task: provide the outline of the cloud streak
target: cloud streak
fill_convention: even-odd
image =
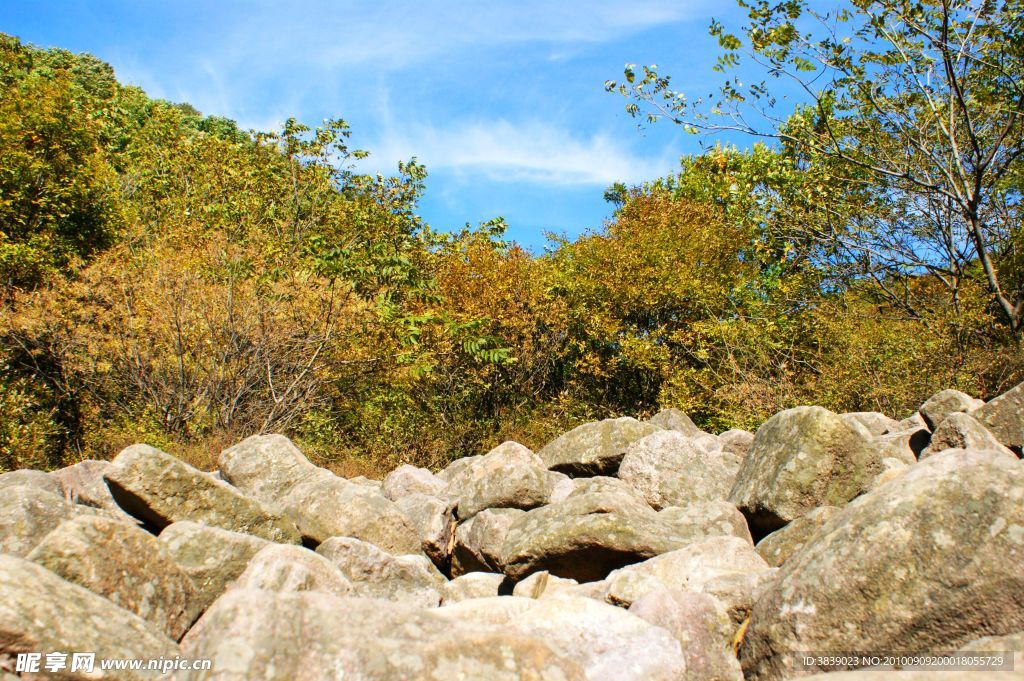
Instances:
[[[398,160],[406,160],[414,155],[430,169],[482,175],[491,180],[507,182],[526,182],[561,186],[584,185],[605,186],[619,181],[634,183],[655,178],[669,171],[679,154],[667,148],[658,158],[642,157],[635,154],[616,137],[601,132],[586,136],[575,135],[567,129],[541,121],[516,122],[501,119],[457,124],[440,128],[416,124],[402,131],[391,131],[378,143],[369,145],[374,170],[391,171]]]

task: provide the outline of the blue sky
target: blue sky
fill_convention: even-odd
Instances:
[[[718,49],[706,30],[712,17],[736,26],[742,18],[731,0],[562,0],[407,2],[336,0],[290,2],[151,0],[6,0],[0,4],[0,29],[33,44],[92,53],[113,65],[121,81],[141,86],[152,96],[190,103],[205,113],[231,117],[247,128],[271,129],[292,115],[311,125],[333,115],[345,118],[353,128],[353,146],[372,152],[362,170],[391,172],[398,160],[416,156],[430,172],[420,214],[434,227],[445,230],[503,215],[509,223],[511,237],[532,248],[541,247],[545,230],[572,236],[601,225],[611,209],[603,200],[604,189],[616,180],[634,184],[672,172],[681,154],[699,151],[701,140],[665,122],[640,131],[623,110],[625,99],[603,91],[603,81],[620,77],[624,63],[657,63],[679,88],[695,93],[709,93],[721,77],[711,71]]]

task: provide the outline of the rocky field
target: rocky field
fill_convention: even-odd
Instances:
[[[581,425],[537,451],[509,441],[484,454],[457,460],[438,473],[403,465],[381,481],[341,478],[310,463],[285,436],[254,436],[220,453],[218,470],[205,473],[145,444],[128,447],[109,462],[87,461],[50,473],[25,469],[0,475],[0,678],[158,678],[158,672],[17,670],[18,653],[94,652],[98,659],[210,659],[211,670],[167,672],[164,677],[200,679],[375,679],[613,681],[836,679],[1006,679],[1024,676],[1024,422],[1024,384],[986,403],[950,389],[937,394],[902,422],[877,413],[836,414],[816,406],[779,412],[756,432],[704,433],[682,412],[668,409],[646,422],[624,417]],[[895,671],[842,672],[851,659],[829,661],[826,655],[1017,651],[999,671]]]

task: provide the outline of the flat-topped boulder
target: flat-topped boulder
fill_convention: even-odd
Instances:
[[[336,536],[348,536],[371,542],[388,551],[418,553],[421,548],[420,534],[398,507],[375,488],[352,483],[312,464],[291,441],[281,435],[263,435],[251,437],[222,452],[219,459],[220,471],[224,479],[261,502],[282,510],[297,526],[304,540],[316,544]]]
[[[653,508],[660,509],[670,506],[684,506],[691,503],[727,499],[735,478],[737,467],[733,459],[722,456],[720,451],[707,451],[681,432],[674,430],[663,430],[644,437],[629,445],[619,468],[618,477],[638,491]]]
[[[517,580],[536,570],[546,570],[557,576],[575,579],[582,582],[600,580],[613,570],[680,547],[685,541],[673,535],[671,525],[646,505],[629,497],[613,493],[592,493],[576,496],[527,512],[516,518],[509,528],[500,550],[499,566],[504,573]]]
[[[74,515],[74,508],[62,497],[44,488],[21,484],[17,484],[0,489],[0,553],[25,556],[48,534],[62,523]]]
[[[127,512],[159,530],[175,522],[187,520],[254,535],[276,542],[298,543],[299,535],[293,523],[280,513],[265,506],[255,499],[170,455],[147,445],[133,445],[120,452],[104,475],[115,501]]]
[[[198,612],[205,611],[210,604],[225,592],[229,585],[244,572],[251,558],[271,543],[263,538],[187,521],[179,521],[168,526],[159,534],[159,540],[166,545],[176,564],[189,576],[196,588],[195,601]]]
[[[500,626],[456,621],[436,615],[437,611],[411,609],[405,604],[365,598],[344,598],[314,591],[279,593],[239,588],[219,599],[196,624],[182,642],[182,656],[222,661],[217,670],[188,678],[247,679],[302,679],[312,681],[334,681],[338,679],[492,679],[496,681],[517,681],[521,679],[580,681],[587,679],[580,664],[560,652],[541,637],[512,632]]]
[[[68,581],[83,587],[138,615],[151,623],[167,636],[177,640],[185,633],[199,613],[195,587],[187,573],[176,563],[166,545],[146,531],[126,522],[95,516],[79,516],[65,521],[42,540],[29,555],[29,559]]]
[[[406,603],[411,607],[433,607],[438,605],[441,599],[440,591],[446,580],[425,556],[407,554],[395,556],[384,551],[372,544],[348,537],[334,537],[323,543],[317,549],[317,553],[335,566],[351,585],[354,595],[378,598]]]
[[[85,588],[67,581],[40,565],[13,555],[0,553],[0,659],[20,653],[67,651],[95,653],[97,659],[138,659],[173,658],[181,655],[178,645],[155,625],[136,614]],[[124,679],[171,679],[169,674],[162,675],[124,670],[116,677]]]
[[[638,440],[662,429],[655,424],[641,422],[629,416],[584,424],[560,436],[543,447],[538,453],[547,468],[575,477],[615,474],[629,445]]]

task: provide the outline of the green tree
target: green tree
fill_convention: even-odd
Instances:
[[[978,273],[1004,321],[1016,335],[1024,329],[1024,292],[1011,273],[1021,194],[1018,186],[1006,180],[1018,172],[1024,150],[1024,14],[1019,0],[945,0],[925,3],[908,0],[844,0],[837,9],[822,12],[806,0],[739,0],[750,19],[737,36],[715,21],[710,29],[724,50],[717,68],[723,72],[746,67],[743,56],[766,77],[747,85],[737,76],[725,81],[717,96],[693,99],[673,88],[669,77],[658,73],[655,67],[626,67],[625,83],[608,82],[607,87],[632,98],[626,109],[653,121],[663,116],[694,131],[737,131],[778,140],[801,168],[815,168],[848,185],[868,187],[877,200],[855,220],[847,210],[804,233],[845,265],[855,264],[884,284],[892,284],[892,276],[930,274],[958,291],[958,280]],[[802,103],[791,117],[780,117],[779,90],[795,91]],[[841,193],[826,204],[841,206]]]

